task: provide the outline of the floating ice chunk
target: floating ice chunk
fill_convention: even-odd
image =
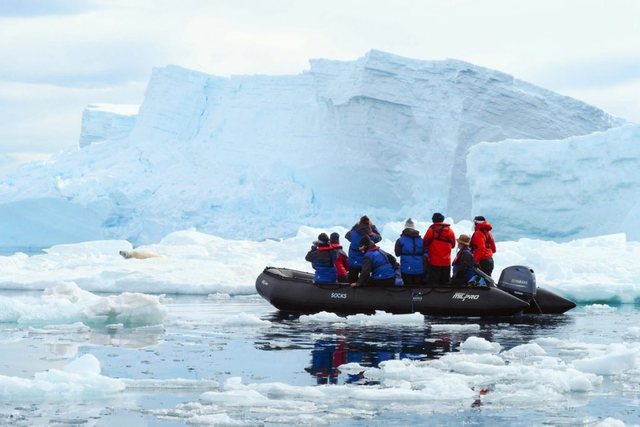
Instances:
[[[330,323],[341,322],[346,322],[345,317],[338,316],[337,314],[323,311],[324,312],[317,313],[310,315],[301,315],[298,320],[302,323],[306,323],[317,322],[319,323],[323,322]]]
[[[432,332],[448,331],[449,332],[474,332],[480,330],[480,325],[476,324],[430,324],[430,328]]]
[[[613,313],[617,311],[617,308],[609,306],[610,305],[604,304],[593,304],[585,307],[585,312],[589,314],[595,314],[597,315]]]
[[[573,361],[572,364],[575,368],[583,372],[587,372],[602,375],[615,375],[627,370],[640,367],[640,359],[638,356],[640,348],[636,346],[630,348],[625,345],[617,344],[612,344],[604,354],[597,355]]]
[[[243,313],[239,313],[239,314],[227,317],[221,321],[221,324],[228,327],[245,327],[256,326],[258,327],[267,326],[271,325],[269,321],[260,319],[259,317],[253,314]]]
[[[15,296],[11,298],[0,296],[0,321],[27,324],[43,324],[48,325],[70,323],[72,328],[81,328],[78,322],[91,326],[99,326],[119,323],[128,326],[140,326],[161,324],[166,316],[167,310],[159,296],[155,296],[136,293],[126,293],[108,296],[98,296],[80,288],[74,283],[61,283],[50,288],[45,289],[39,298],[28,295],[24,296]]]
[[[494,343],[490,342],[483,338],[479,337],[469,337],[460,346],[461,351],[466,352],[484,352],[497,353],[501,350],[502,346],[498,343]]]
[[[93,396],[98,397],[120,392],[125,389],[125,384],[121,380],[107,377],[100,375],[100,363],[93,355],[87,354],[66,365],[62,370],[54,369],[44,372],[35,373],[34,379],[28,379],[16,377],[9,377],[0,375],[0,395],[4,401],[26,399],[30,400],[47,398],[48,399],[65,399],[76,396]]]
[[[252,426],[253,423],[234,419],[225,413],[215,413],[217,414],[197,415],[189,418],[189,424],[201,425],[216,426],[227,426],[231,427],[238,426]]]
[[[360,325],[364,326],[381,325],[424,325],[424,316],[418,313],[404,314],[392,314],[381,311],[376,311],[374,315],[359,314],[342,317],[332,313],[322,312],[311,315],[304,315],[300,316],[299,321],[304,323],[315,322],[340,323],[345,323],[351,325]]]
[[[622,421],[618,419],[610,417],[608,417],[603,420],[595,425],[595,427],[626,427],[626,424]]]
[[[503,357],[510,359],[524,359],[533,357],[538,356],[544,356],[548,353],[539,345],[535,343],[528,343],[526,344],[522,344],[502,353]]]

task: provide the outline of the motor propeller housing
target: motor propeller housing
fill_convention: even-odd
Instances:
[[[501,273],[497,287],[523,300],[528,301],[536,296],[537,288],[535,274],[533,270],[526,266],[511,266],[504,269]]]

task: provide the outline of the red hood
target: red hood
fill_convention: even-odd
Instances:
[[[438,223],[433,223],[432,226],[439,226],[450,227],[450,224],[442,222]]]
[[[475,229],[477,230],[484,231],[490,231],[492,230],[492,226],[490,223],[486,222],[482,222],[475,225]]]

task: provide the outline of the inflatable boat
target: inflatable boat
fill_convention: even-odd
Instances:
[[[512,266],[503,270],[497,286],[489,276],[484,276],[488,285],[459,287],[393,286],[385,287],[367,286],[352,288],[347,284],[334,284],[322,285],[314,284],[314,274],[285,268],[266,267],[256,280],[256,289],[261,296],[282,312],[308,314],[324,311],[342,314],[373,313],[378,310],[396,314],[404,314],[417,312],[425,315],[448,316],[507,316],[523,313],[541,314],[552,313],[563,313],[575,307],[575,303],[547,290],[537,288],[533,270],[523,266]]]

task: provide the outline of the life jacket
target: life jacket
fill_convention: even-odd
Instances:
[[[430,265],[441,267],[447,267],[451,265],[451,251],[455,246],[455,236],[449,225],[445,223],[434,223],[429,228],[425,234],[424,239],[424,247],[428,254],[428,260]]]
[[[492,227],[488,222],[483,222],[476,225],[475,230],[471,238],[470,247],[474,256],[474,260],[477,264],[480,260],[491,258],[496,251],[495,241],[491,233]]]
[[[336,267],[337,277],[340,278],[346,277],[348,270],[348,258],[341,245],[337,243],[331,243],[331,247],[334,252],[336,256],[335,267]]]
[[[335,283],[337,279],[337,274],[335,265],[336,257],[335,253],[329,245],[323,245],[317,247],[316,251],[312,259],[312,266],[315,271],[314,279],[316,283],[326,284],[327,283]]]
[[[452,272],[454,277],[456,276],[460,267],[467,267],[462,278],[467,282],[471,280],[476,274],[473,268],[473,265],[469,265],[463,266],[461,261],[462,256],[466,254],[469,256],[465,257],[473,263],[473,255],[471,251],[468,247],[464,247],[463,249],[458,252],[452,264]]]
[[[361,269],[364,254],[359,250],[359,244],[362,237],[369,236],[373,243],[380,242],[381,238],[375,226],[371,226],[366,224],[361,224],[359,223],[354,225],[350,231],[345,236],[350,242],[348,254],[348,261],[349,269],[355,268],[356,269]]]
[[[377,247],[372,248],[367,250],[364,256],[370,258],[372,262],[371,278],[375,280],[380,280],[387,279],[395,277],[395,271],[394,267],[390,262],[387,255],[384,251]]]
[[[352,229],[349,236],[350,240],[349,250],[348,255],[349,268],[361,269],[364,255],[359,249],[359,243],[361,239],[364,235],[360,233],[354,229]]]
[[[400,256],[401,272],[405,274],[416,275],[421,275],[424,271],[423,262],[424,244],[423,240],[419,235],[413,236],[402,235],[400,238],[401,251]]]

